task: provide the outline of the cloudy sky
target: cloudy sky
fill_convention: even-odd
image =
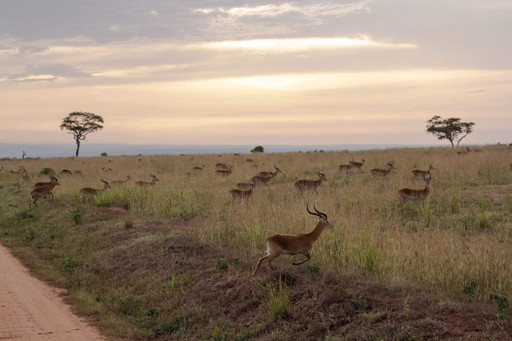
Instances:
[[[435,138],[425,133],[425,121],[434,115],[476,122],[475,131],[465,143],[512,143],[512,0],[422,0],[270,1],[194,0],[181,1],[161,0],[0,0],[0,143],[69,143],[70,136],[59,130],[60,120],[72,111],[88,111],[104,116],[105,128],[87,139],[95,143],[200,144],[259,144],[436,143]]]

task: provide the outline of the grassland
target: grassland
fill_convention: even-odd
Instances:
[[[496,147],[486,147],[483,151],[458,155],[448,148],[412,149],[354,152],[320,152],[246,155],[210,155],[74,158],[0,161],[0,241],[9,246],[42,278],[69,289],[72,300],[80,312],[96,318],[99,326],[111,337],[124,339],[266,339],[270,340],[419,339],[470,337],[500,339],[512,331],[508,301],[512,295],[512,152]],[[334,230],[324,232],[313,248],[312,259],[306,266],[293,267],[289,258],[282,257],[273,262],[280,270],[270,271],[265,265],[254,279],[249,272],[264,252],[264,239],[272,234],[306,232],[314,227],[316,220],[304,210],[309,202],[327,214]],[[62,186],[55,188],[55,200],[29,207],[29,194],[32,183],[46,180],[48,176],[40,173],[43,168],[81,170],[82,176],[57,175]],[[412,168],[427,169],[430,163],[434,166],[431,196],[423,205],[407,203],[402,212],[397,208],[399,188],[424,188],[423,182],[412,179]],[[273,170],[274,163],[282,170],[266,187],[256,188],[247,205],[231,201],[228,191],[263,170]],[[133,181],[84,200],[77,195],[82,186],[102,188],[101,180],[123,180],[129,173]],[[318,194],[299,195],[292,184],[299,179],[316,179],[316,172],[324,172],[328,180],[319,187]],[[484,327],[474,336],[463,328],[450,334],[447,330],[459,321],[446,318],[448,312],[462,321],[471,318]],[[338,165],[365,157],[364,173],[339,174]],[[386,168],[386,162],[394,162],[395,168],[387,178],[371,179],[368,170],[372,168]],[[214,172],[216,161],[234,165],[233,175],[219,178]],[[134,187],[133,180],[150,181],[149,174],[156,174],[160,181],[153,187]],[[21,165],[29,171],[26,176],[8,173]],[[205,171],[192,171],[192,167],[205,164]],[[259,167],[245,161],[251,157]]]

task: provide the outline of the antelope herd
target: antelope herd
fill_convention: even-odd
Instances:
[[[253,276],[264,262],[268,262],[269,267],[272,268],[272,261],[283,254],[296,255],[300,254],[304,256],[304,260],[292,263],[298,265],[308,261],[311,257],[310,252],[314,243],[324,230],[329,230],[333,228],[329,222],[326,214],[321,212],[313,205],[314,211],[310,211],[307,204],[306,209],[309,214],[316,216],[320,219],[310,233],[290,234],[276,234],[266,239],[266,255],[259,259],[253,272]],[[234,184],[234,188],[228,191],[232,206],[237,199],[249,206],[249,200],[259,191],[266,191],[271,190],[270,183],[276,183],[276,177],[283,172],[277,165],[273,164],[274,170],[260,171],[246,181]],[[424,202],[430,194],[433,177],[432,172],[436,169],[429,163],[427,170],[415,169],[411,170],[413,182],[418,179],[422,180],[425,184],[423,188],[402,188],[396,192],[399,200],[398,207],[401,211],[407,202]],[[155,174],[149,175],[151,181],[138,180],[132,181],[131,175],[127,174],[124,179],[108,181],[102,178],[103,188],[99,189],[88,187],[81,188],[79,194],[80,198],[95,196],[102,192],[110,190],[114,186],[121,186],[130,184],[141,187],[155,186],[159,180]],[[194,174],[198,177],[211,174],[213,181],[228,183],[234,177],[228,177],[235,172],[235,167],[231,164],[216,162],[214,168],[203,164],[199,166],[190,166],[187,178]],[[41,199],[53,199],[53,191],[55,187],[61,185],[55,175],[50,175],[50,181],[35,183],[30,193],[30,203],[37,207],[37,202]],[[325,173],[315,171],[317,179],[301,179],[293,183],[296,192],[301,196],[308,192],[313,192],[319,196],[318,188],[328,180]],[[359,174],[364,173],[363,167],[366,161],[363,157],[360,162],[351,160],[338,166],[337,173],[344,173],[347,178],[352,175],[352,170],[357,169]],[[394,162],[389,161],[386,168],[374,168],[368,171],[372,179],[379,177],[385,180],[392,171],[397,169]],[[81,170],[62,169],[59,174],[63,176],[83,175]],[[21,165],[17,170],[10,170],[9,173],[24,176],[29,172]],[[247,167],[259,166],[253,159],[242,159],[243,164]],[[113,169],[102,167],[103,173],[110,173]],[[283,174],[278,183],[286,183],[285,179]],[[463,153],[471,152],[468,147]],[[213,169],[207,173],[207,169]],[[512,170],[512,163],[509,168]],[[0,171],[4,170],[3,165]]]

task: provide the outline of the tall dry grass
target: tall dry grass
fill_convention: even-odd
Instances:
[[[195,224],[201,226],[199,238],[208,243],[220,242],[246,247],[255,262],[264,251],[264,240],[272,234],[307,232],[315,226],[316,219],[305,212],[306,204],[314,204],[327,215],[335,230],[325,232],[315,245],[312,252],[313,262],[342,271],[370,272],[385,280],[414,282],[429,288],[461,294],[465,285],[474,280],[477,284],[475,297],[486,300],[492,292],[512,298],[512,174],[510,167],[512,152],[488,147],[483,152],[458,155],[448,148],[412,149],[354,152],[319,152],[245,155],[141,156],[47,159],[0,162],[6,169],[0,173],[0,184],[18,183],[28,206],[30,184],[47,179],[38,173],[43,168],[81,170],[82,176],[57,175],[61,184],[55,191],[55,201],[69,207],[130,204],[130,220],[155,219],[193,219]],[[412,168],[427,169],[430,163],[434,166],[431,196],[426,204],[407,203],[402,212],[398,208],[398,190],[405,187],[422,189],[425,185],[420,181],[412,179]],[[265,187],[256,188],[247,205],[237,201],[232,204],[228,191],[238,183],[247,181],[260,170],[273,170],[274,163],[283,171]],[[123,180],[129,173],[132,179],[126,186],[116,187],[91,199],[80,200],[77,193],[81,187],[103,188],[100,180]],[[310,193],[300,196],[292,185],[299,179],[316,179],[316,172],[324,172],[328,180],[318,188],[319,194]],[[365,157],[364,174],[354,172],[348,176],[338,173],[338,165]],[[386,162],[394,162],[396,168],[384,179],[371,179],[368,170],[372,168],[386,168]],[[227,177],[215,176],[215,162],[222,162],[234,165],[233,175]],[[150,181],[149,174],[156,174],[160,181],[154,186],[139,188],[133,185],[136,180]],[[30,172],[26,179],[6,172],[10,169],[16,169],[22,164]],[[283,257],[275,262],[278,267],[288,267],[291,262]],[[254,169],[245,158],[253,158],[259,167]],[[192,171],[192,166],[207,165],[203,171]],[[104,172],[101,167],[112,168],[112,172]],[[42,202],[37,209],[44,209],[46,203]]]

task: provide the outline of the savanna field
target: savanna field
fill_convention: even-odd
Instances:
[[[111,340],[407,340],[456,339],[512,340],[512,214],[512,152],[501,146],[489,146],[458,154],[450,148],[400,149],[357,152],[321,152],[258,154],[122,156],[113,157],[0,160],[0,242],[12,249],[39,277],[69,291],[68,299],[79,313],[90,318]],[[305,212],[307,203],[326,213],[334,230],[324,231],[313,247],[311,261],[298,266],[290,264],[303,256],[282,256],[273,261],[274,271],[264,264],[255,276],[250,276],[258,259],[265,254],[265,238],[278,233],[303,233],[311,231],[319,219]],[[420,179],[413,180],[411,169],[426,169],[432,164],[431,196],[423,203],[408,202],[400,211],[398,192],[401,188],[424,189],[426,184]],[[232,201],[228,191],[262,171],[274,171],[274,163],[281,171],[265,186],[256,187],[247,203],[239,199]],[[60,184],[54,188],[54,200],[39,199],[36,206],[30,204],[30,193],[35,182],[46,181],[52,169]],[[293,184],[300,179],[318,180],[317,172],[323,172],[327,180],[314,191],[299,195]],[[128,174],[132,180],[84,199],[78,194],[81,187],[103,188],[102,181],[125,180]],[[340,164],[366,159],[361,172],[352,169],[349,175],[338,170]],[[370,178],[370,168],[387,168],[387,162],[395,165],[387,177]],[[233,174],[222,178],[215,173],[217,162],[233,165]],[[151,174],[159,179],[154,185],[138,187],[134,181],[151,181]],[[81,175],[60,174],[62,170],[81,171]],[[21,166],[28,172],[14,175]],[[192,169],[204,165],[203,171]]]

